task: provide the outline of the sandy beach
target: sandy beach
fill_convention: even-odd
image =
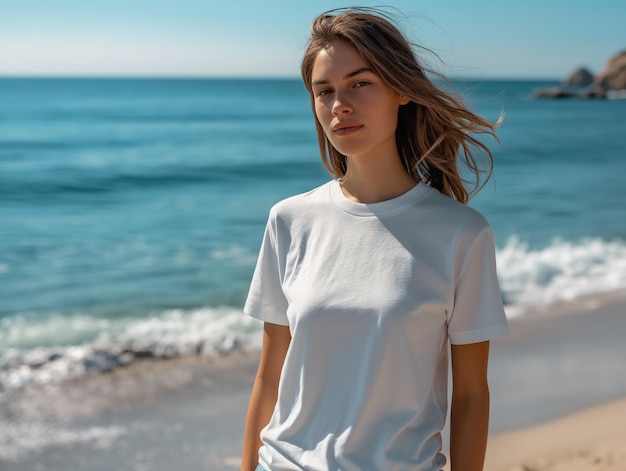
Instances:
[[[110,373],[10,392],[0,396],[0,469],[8,471],[45,470],[205,470],[226,471],[238,469],[241,438],[247,402],[258,358],[255,352],[212,359],[200,357],[136,363]],[[557,471],[626,470],[626,376],[624,372],[626,319],[626,298],[614,295],[582,300],[552,308],[549,312],[536,312],[511,322],[511,335],[493,342],[490,366],[492,405],[491,431],[485,471]]]
[[[575,414],[540,425],[490,436],[485,471],[626,471],[626,427],[623,422],[626,417],[626,398],[593,407]]]

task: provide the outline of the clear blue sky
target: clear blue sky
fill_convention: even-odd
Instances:
[[[167,76],[297,76],[311,20],[324,10],[351,4],[327,0],[169,0],[0,0],[0,75]],[[562,78],[577,66],[585,65],[597,74],[608,57],[626,48],[626,2],[617,0],[576,1],[572,0],[527,0],[521,1],[469,0],[389,0],[385,2],[362,1],[357,4],[368,6],[386,4],[397,8],[408,17],[405,30],[412,39],[436,51],[445,63],[444,72],[451,76],[479,77]]]

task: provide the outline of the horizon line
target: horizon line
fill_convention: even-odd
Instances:
[[[46,75],[42,74],[4,74],[0,73],[0,80],[7,79],[40,79],[45,80],[47,79],[108,80],[215,80],[303,80],[298,75],[234,75],[226,74],[222,75],[218,74],[212,75],[177,75],[155,74],[53,74]],[[470,75],[466,76],[446,76],[451,80],[467,80],[478,81],[482,80],[499,81],[562,81],[561,77],[539,76],[518,76],[496,75]]]

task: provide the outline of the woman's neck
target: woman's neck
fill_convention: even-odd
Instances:
[[[399,158],[393,159],[369,159],[365,162],[362,158],[348,158],[347,173],[340,181],[343,193],[349,199],[356,202],[367,204],[382,202],[399,196],[405,193],[415,186],[417,182],[414,177],[405,170]]]

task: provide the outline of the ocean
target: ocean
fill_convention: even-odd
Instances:
[[[314,188],[330,179],[320,161],[308,95],[299,80],[147,79],[15,79],[0,79],[0,391],[108,370],[127,364],[139,357],[166,358],[184,355],[217,355],[258,346],[260,324],[241,312],[270,207],[282,198]],[[508,316],[515,317],[565,301],[621,290],[626,287],[626,100],[535,100],[530,97],[534,88],[555,86],[553,81],[458,81],[454,82],[476,112],[495,122],[503,111],[506,117],[498,132],[501,144],[491,143],[495,160],[494,178],[470,203],[489,219],[496,235],[499,278]]]

